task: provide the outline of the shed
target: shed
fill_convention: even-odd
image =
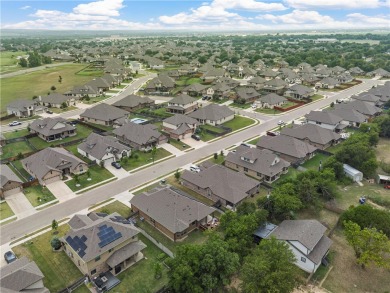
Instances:
[[[262,225],[258,227],[258,228],[253,234],[255,243],[258,243],[263,239],[267,238],[277,227],[278,226],[271,223],[267,222]]]
[[[378,176],[377,180],[378,184],[389,184],[390,182],[390,176],[378,174]]]
[[[343,166],[344,174],[349,177],[355,182],[359,182],[363,180],[363,173],[360,171],[354,168],[347,164],[343,164]]]

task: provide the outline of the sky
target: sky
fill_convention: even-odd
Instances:
[[[142,0],[134,1],[119,0],[77,1],[70,0],[62,1],[54,0],[46,1],[0,0],[1,10],[1,29],[40,29],[63,30],[157,30],[228,31],[242,30],[250,31],[285,30],[358,29],[390,28],[390,0],[267,0],[263,1],[249,0],[231,0],[189,1],[185,0],[157,1]]]

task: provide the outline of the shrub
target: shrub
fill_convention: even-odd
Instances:
[[[54,250],[57,250],[61,248],[61,242],[57,236],[54,236],[51,240],[50,242],[51,246]]]

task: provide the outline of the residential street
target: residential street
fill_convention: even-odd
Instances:
[[[189,152],[134,173],[129,176],[107,184],[85,193],[69,200],[47,208],[35,214],[19,220],[10,223],[1,228],[1,245],[50,224],[53,219],[60,220],[92,205],[121,193],[127,191],[163,175],[174,171],[183,166],[250,138],[256,135],[260,135],[266,131],[277,126],[277,122],[282,119],[287,123],[300,117],[311,111],[320,109],[339,99],[348,97],[359,92],[369,89],[374,85],[383,83],[383,81],[369,80],[364,80],[363,83],[330,97],[308,105],[301,107],[282,116],[269,117],[255,112],[250,113],[243,111],[240,113],[265,121],[253,127],[234,134],[198,148]],[[143,84],[151,75],[140,78],[119,95],[104,102],[112,103],[131,93]],[[77,110],[67,113],[63,113],[62,117],[67,118],[76,115],[74,112],[82,110]]]

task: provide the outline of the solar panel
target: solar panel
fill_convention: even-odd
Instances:
[[[78,253],[81,258],[86,254],[84,251],[81,251]]]
[[[87,238],[85,235],[82,235],[81,240],[84,242],[86,242]]]

